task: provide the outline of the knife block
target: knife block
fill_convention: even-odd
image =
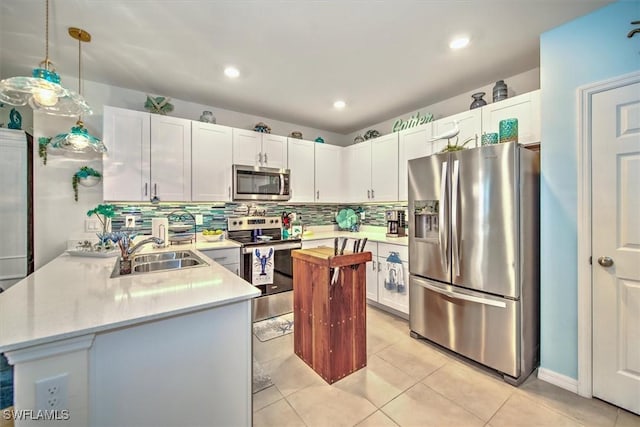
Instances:
[[[371,252],[351,253],[335,256],[333,248],[319,247],[292,251],[293,265],[294,321],[294,352],[326,381],[330,384],[366,366],[367,357],[366,346],[366,263],[372,259]],[[332,285],[331,280],[334,268],[341,268],[337,282]]]

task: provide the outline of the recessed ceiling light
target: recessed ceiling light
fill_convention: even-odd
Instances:
[[[347,106],[346,105],[345,101],[341,100],[338,100],[334,102],[333,106],[337,109],[343,109]]]
[[[451,49],[458,49],[466,47],[469,43],[469,38],[467,37],[459,37],[451,41],[449,45]]]
[[[230,66],[226,68],[225,67],[224,73],[227,77],[231,78],[235,78],[239,77],[240,73],[238,69],[234,67]]]

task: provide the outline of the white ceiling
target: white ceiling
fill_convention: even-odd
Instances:
[[[377,1],[333,0],[325,1],[219,0],[50,0],[50,57],[62,75],[77,76],[78,43],[67,35],[67,28],[74,25],[92,33],[92,43],[83,45],[83,77],[89,80],[304,125],[345,134],[375,123],[434,103],[539,66],[539,34],[607,4],[613,0],[389,0]],[[26,75],[45,57],[44,0],[0,0],[0,76]],[[447,43],[458,34],[467,34],[472,39],[468,48],[452,52]],[[242,75],[235,81],[222,75],[225,65],[237,65]],[[336,99],[345,99],[348,108],[338,112],[331,106]],[[65,86],[77,90],[76,81],[64,81]]]

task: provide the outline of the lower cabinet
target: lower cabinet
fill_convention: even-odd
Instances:
[[[374,260],[367,269],[367,298],[381,306],[390,308],[401,313],[408,315],[409,311],[408,262],[408,250],[407,246],[382,243],[378,243],[375,249],[373,245],[367,248],[372,254]]]
[[[237,275],[240,275],[240,248],[226,248],[225,249],[205,250],[199,250],[204,254],[216,262],[232,272]]]

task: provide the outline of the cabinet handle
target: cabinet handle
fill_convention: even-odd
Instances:
[[[267,153],[264,153],[264,163],[267,164],[268,162],[268,160]]]
[[[239,276],[239,270],[237,267],[235,271],[237,276],[238,274]]]
[[[231,186],[229,186],[228,189],[228,197],[231,198]]]
[[[375,198],[375,194],[373,189],[371,189],[371,198],[373,199]]]
[[[259,155],[259,163],[262,164],[262,152],[260,152]]]
[[[367,198],[370,199],[371,198],[370,194],[370,190],[368,188],[367,193]]]
[[[374,259],[372,262],[372,271],[376,271],[376,262]]]
[[[319,199],[319,190],[317,190],[316,199],[320,200]]]
[[[382,271],[381,270],[381,264],[382,263],[378,262],[378,272]]]
[[[144,191],[144,196],[147,197],[148,195],[148,184],[149,183],[145,182]]]

